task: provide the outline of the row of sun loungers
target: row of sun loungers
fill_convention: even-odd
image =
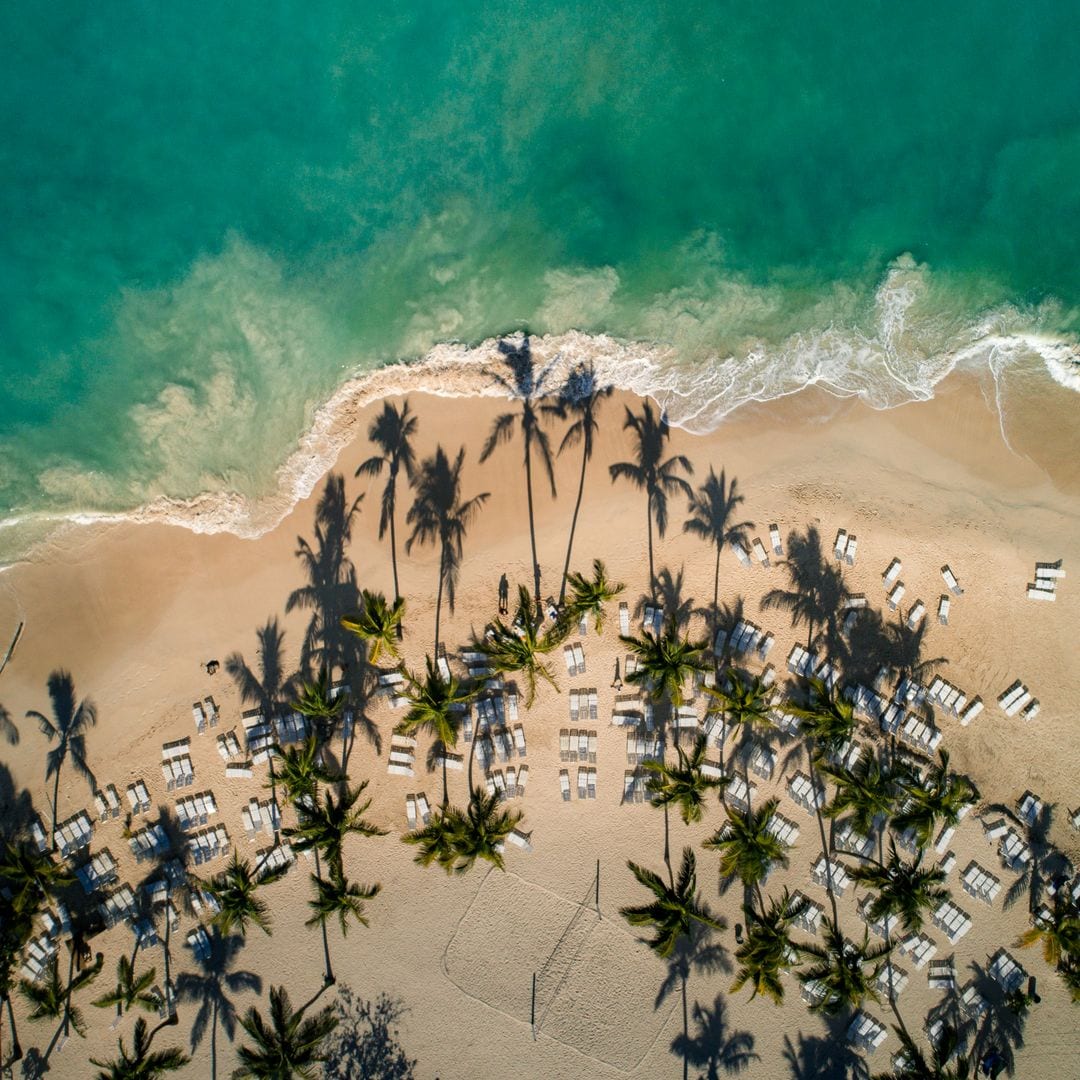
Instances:
[[[586,673],[586,662],[583,647],[578,643],[564,645],[564,658],[569,676],[573,677],[582,674]]]
[[[206,824],[209,816],[217,812],[217,806],[212,792],[208,791],[178,799],[175,808],[176,815],[181,828],[189,830]]]
[[[145,827],[132,835],[129,840],[129,844],[137,862],[141,862],[147,858],[155,858],[165,853],[169,848],[170,844],[167,834],[159,822]]]
[[[596,688],[571,690],[568,695],[569,703],[569,714],[571,723],[576,723],[580,720],[589,720],[596,721],[598,717],[598,692]]]
[[[616,696],[611,722],[613,726],[632,726],[636,727],[643,724],[648,730],[652,730],[654,724],[653,719],[654,715],[652,702],[643,699],[640,694],[624,694]]]
[[[848,565],[854,565],[857,549],[857,538],[854,534],[849,535],[845,529],[839,529],[834,542],[834,555],[838,560],[846,561]]]
[[[642,803],[648,795],[647,786],[648,777],[635,769],[629,769],[624,774],[623,803],[637,802]]]
[[[280,811],[276,802],[272,799],[267,799],[260,803],[257,799],[251,798],[248,804],[242,808],[241,814],[244,828],[249,840],[253,840],[258,832],[264,830],[272,835],[280,831],[281,823]]]
[[[75,874],[87,895],[110,884],[118,878],[117,864],[111,853],[106,849],[94,856],[86,863],[76,869]]]
[[[219,711],[213,697],[207,697],[202,701],[193,702],[192,708],[193,718],[197,733],[203,733],[208,726],[212,728],[218,725],[219,717]]]
[[[597,732],[593,730],[562,728],[560,732],[560,761],[579,761],[596,762],[598,739]]]
[[[1039,703],[1023,683],[1018,679],[998,697],[998,704],[1010,719],[1019,713],[1024,721],[1029,721],[1037,716],[1039,711]]]
[[[1058,581],[1066,576],[1060,560],[1055,563],[1036,563],[1035,581],[1027,586],[1027,598],[1053,602],[1056,598],[1056,592]]]
[[[162,772],[165,779],[167,791],[171,791],[178,787],[190,786],[194,780],[194,767],[190,756],[185,755],[172,757],[164,761],[162,765]]]
[[[650,633],[658,637],[662,632],[663,627],[664,611],[663,607],[654,607],[650,605],[646,605],[643,612],[642,627],[643,632]]]
[[[768,824],[769,831],[782,843],[790,847],[796,843],[800,832],[799,825],[777,813],[772,816]]]
[[[847,1039],[853,1044],[863,1049],[868,1053],[872,1053],[885,1042],[888,1036],[888,1031],[886,1027],[867,1013],[861,1010],[854,1016],[847,1029]]]
[[[120,922],[133,918],[137,910],[137,903],[135,895],[130,886],[122,883],[104,896],[99,904],[99,911],[108,929]]]
[[[849,822],[844,822],[836,828],[833,834],[833,847],[836,852],[870,858],[874,851],[874,841],[860,833]]]
[[[748,787],[746,781],[738,772],[730,774],[730,780],[724,790],[724,799],[743,812],[748,812],[753,796],[757,790],[757,786],[752,783]]]
[[[626,738],[626,755],[628,764],[635,765],[648,760],[661,760],[664,750],[664,744],[662,739],[640,734],[636,732],[628,732]]]
[[[577,772],[577,793],[579,799],[595,799],[597,788],[597,769],[587,766],[579,766]],[[559,771],[560,789],[564,801],[570,801],[571,795],[571,788],[569,770],[563,769]]]
[[[62,857],[66,858],[89,847],[92,837],[93,826],[90,818],[86,811],[79,811],[64,821],[57,824],[55,832],[56,842]]]
[[[394,732],[391,737],[388,765],[388,772],[392,775],[399,775],[412,777],[414,773],[413,767],[415,758],[416,739]]]
[[[813,813],[822,808],[826,800],[825,790],[820,783],[814,783],[809,776],[801,772],[796,772],[788,781],[787,785],[789,794],[795,803],[808,812]]]
[[[421,826],[425,826],[430,823],[431,813],[430,807],[424,791],[415,794],[411,793],[406,795],[405,799],[407,820],[409,829],[414,830]]]
[[[898,944],[898,951],[903,955],[909,957],[915,968],[921,970],[933,957],[937,951],[937,947],[933,940],[923,933],[912,933],[902,939]]]
[[[762,662],[766,659],[774,643],[774,635],[770,632],[764,632],[752,622],[739,619],[727,642],[729,650],[735,654],[739,654],[754,651]]]
[[[31,981],[36,981],[50,966],[57,952],[57,943],[47,934],[42,934],[29,941],[26,947],[26,957],[21,969],[23,977]]]
[[[933,925],[942,931],[953,945],[968,932],[972,925],[972,920],[965,912],[950,901],[944,901],[932,916]]]
[[[918,714],[910,713],[906,718],[899,734],[900,740],[932,756],[936,751],[942,737],[942,732],[932,725],[926,723]]]
[[[961,875],[962,886],[969,895],[991,905],[1001,889],[1001,883],[998,878],[984,869],[976,862],[972,861]]]
[[[824,906],[816,902],[798,890],[794,890],[791,895],[792,904],[800,903],[804,905],[804,909],[800,915],[794,919],[792,923],[812,935],[816,935],[819,930],[824,913]]]
[[[256,872],[256,877],[260,878],[279,869],[290,867],[295,861],[295,855],[290,844],[286,841],[282,841],[276,845],[257,851],[255,860]]]
[[[521,797],[525,795],[529,771],[528,765],[524,765],[517,769],[513,766],[507,766],[505,770],[496,770],[489,774],[486,779],[488,794],[497,795],[502,799]]]
[[[99,821],[104,821],[117,818],[122,810],[117,790],[114,785],[110,784],[95,794],[94,799],[96,808],[98,813]]]
[[[827,882],[831,879],[833,893],[837,896],[842,896],[852,881],[844,866],[833,858],[827,862],[824,854],[820,854],[811,869],[811,880],[816,884],[827,889]]]

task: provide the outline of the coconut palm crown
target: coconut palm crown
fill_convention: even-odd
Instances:
[[[676,744],[678,762],[675,766],[662,761],[646,760],[642,766],[649,774],[646,787],[652,796],[651,801],[653,806],[661,807],[673,804],[678,806],[684,823],[689,824],[702,820],[708,792],[721,789],[731,780],[727,777],[706,775],[702,770],[706,751],[706,738],[703,734],[698,736],[691,752],[687,754],[680,745]]]

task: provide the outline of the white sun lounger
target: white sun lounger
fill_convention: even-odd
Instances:
[[[619,615],[620,633],[624,636],[629,636],[630,632],[630,622],[629,607],[626,601],[619,602]]]
[[[1062,579],[1066,577],[1066,573],[1062,567],[1062,562],[1059,560],[1053,563],[1041,562],[1036,562],[1036,575],[1045,577]]]
[[[225,778],[252,778],[254,774],[251,763],[238,763],[225,766]]]
[[[573,676],[577,674],[577,667],[574,653],[573,646],[568,644],[564,646],[564,660],[569,674]]]
[[[577,723],[580,715],[580,697],[579,692],[575,690],[571,690],[568,695],[569,715],[571,723]]]
[[[575,661],[577,674],[584,674],[586,671],[586,664],[585,655],[581,644],[575,643],[572,647]]]
[[[1031,599],[1042,600],[1053,602],[1056,601],[1056,591],[1052,588],[1043,588],[1038,584],[1033,585],[1029,585],[1027,589],[1027,597]]]
[[[583,761],[588,760],[589,746],[589,734],[587,730],[581,729],[578,733],[577,750],[578,760]]]
[[[1009,686],[998,698],[998,703],[1001,708],[1006,709],[1016,700],[1021,696],[1025,689],[1021,680],[1017,679],[1014,683]]]
[[[578,798],[583,799],[587,798],[588,773],[588,768],[583,766],[579,766],[577,772],[577,784]]]
[[[414,777],[414,771],[411,765],[393,762],[388,765],[388,774],[410,777]]]
[[[1026,687],[1022,687],[1019,696],[1016,696],[1004,710],[1007,716],[1012,717],[1018,713],[1032,700],[1032,696],[1030,692]]]
[[[505,780],[506,786],[505,797],[509,798],[516,797],[517,793],[517,774],[514,766],[508,766],[505,772]]]
[[[525,795],[526,786],[528,781],[529,769],[529,765],[523,765],[519,767],[517,775],[517,794],[519,798]]]
[[[937,613],[940,624],[944,625],[948,624],[951,602],[948,595],[942,594],[939,599]]]
[[[774,523],[769,526],[770,541],[774,555],[782,556],[783,552],[780,533],[778,525]]]
[[[1021,713],[1021,717],[1024,721],[1029,722],[1037,716],[1041,707],[1038,699],[1033,699],[1023,709]]]
[[[426,825],[430,822],[431,811],[425,792],[418,792],[416,795],[416,807],[420,823]]]
[[[857,551],[857,537],[853,535],[848,537],[845,554],[847,565],[854,565]]]
[[[514,739],[516,751],[519,757],[524,757],[527,753],[527,748],[524,730],[522,725],[519,723],[514,726]]]
[[[507,835],[507,841],[513,844],[526,852],[531,852],[532,848],[530,834],[526,834],[515,828]]]
[[[887,588],[895,582],[902,570],[902,561],[898,558],[894,557],[883,574],[883,585]]]
[[[741,564],[745,567],[750,567],[752,564],[749,556],[744,546],[737,540],[732,540],[730,544],[731,549]]]
[[[560,760],[565,762],[569,760],[570,750],[570,734],[568,729],[564,728],[560,730]]]
[[[727,633],[724,629],[719,629],[716,634],[714,641],[713,651],[715,656],[719,657],[723,652],[727,637]]]
[[[984,708],[984,704],[980,698],[976,697],[964,708],[960,714],[960,722],[962,726],[967,726],[975,719]]]
[[[762,566],[766,567],[770,566],[768,555],[760,538],[755,538],[752,543],[752,550]]]
[[[842,560],[846,554],[847,540],[847,533],[844,528],[839,529],[834,542],[834,552],[835,556],[838,560]]]
[[[587,771],[587,791],[589,799],[595,799],[597,792],[597,769],[591,766]]]
[[[206,730],[207,720],[203,710],[202,702],[194,702],[192,708],[193,718],[197,733],[202,733]]]
[[[962,595],[964,591],[960,586],[953,572],[948,564],[941,566],[941,574],[947,586],[952,593],[957,596]]]
[[[888,595],[888,603],[891,610],[896,610],[904,595],[906,590],[903,582],[898,582]]]
[[[562,797],[564,801],[569,801],[571,797],[571,791],[569,775],[567,769],[561,769],[559,773],[559,780]]]
[[[917,600],[909,612],[907,620],[907,624],[911,629],[915,629],[921,621],[926,611],[925,605],[921,600]]]

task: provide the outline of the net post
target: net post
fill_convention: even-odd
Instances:
[[[600,910],[599,896],[600,888],[600,860],[598,857],[596,867],[595,900],[598,917],[602,918]]]
[[[536,1018],[536,988],[537,976],[535,970],[532,975],[531,1022],[531,1029],[534,1042],[536,1038],[536,1028],[535,1024]]]

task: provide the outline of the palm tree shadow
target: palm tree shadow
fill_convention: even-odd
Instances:
[[[661,1008],[670,995],[679,990],[692,973],[708,977],[720,973],[729,974],[733,968],[727,948],[718,942],[712,941],[713,932],[711,928],[694,923],[689,935],[681,936],[667,961],[667,973],[657,992],[653,1009]],[[726,921],[720,918],[721,925],[726,929]]]
[[[216,1050],[217,1030],[219,1025],[231,1043],[235,1039],[238,1017],[230,995],[247,991],[261,994],[263,986],[261,977],[254,972],[243,970],[231,970],[244,944],[243,938],[238,935],[223,937],[217,927],[209,930],[210,952],[199,963],[198,972],[181,972],[176,981],[177,999],[182,1002],[197,1003],[199,1007],[191,1026],[190,1045],[192,1052],[198,1048],[209,1030],[211,1042],[212,1076],[216,1075]]]
[[[788,612],[793,627],[805,626],[807,630],[807,648],[811,650],[823,645],[828,656],[837,658],[844,652],[840,629],[846,602],[850,596],[840,566],[829,560],[816,527],[811,524],[803,535],[794,530],[788,534],[786,548],[788,555],[782,562],[788,573],[790,587],[769,590],[761,599],[762,610],[779,610]]]
[[[1006,910],[1016,904],[1026,892],[1029,899],[1029,913],[1033,915],[1042,904],[1045,890],[1050,883],[1070,877],[1073,869],[1070,859],[1049,840],[1057,804],[1044,802],[1030,821],[1023,821],[1011,806],[1004,804],[992,803],[980,808],[980,817],[1003,815],[1011,822],[1032,854],[1004,894],[1004,906]]]
[[[719,1080],[721,1072],[732,1075],[745,1071],[753,1062],[762,1060],[754,1051],[755,1037],[750,1031],[731,1031],[728,1025],[726,1000],[722,993],[717,993],[711,1008],[695,1001],[692,1007],[692,1019],[698,1029],[695,1035],[679,1034],[672,1040],[671,1049],[696,1069],[701,1070],[700,1080]]]
[[[973,962],[969,965],[973,976],[971,982],[975,990],[988,1003],[985,1011],[974,1026],[973,1055],[977,1061],[987,1052],[993,1049],[1000,1055],[1005,1070],[1009,1075],[1013,1075],[1015,1064],[1015,1051],[1024,1047],[1024,1030],[1026,1022],[1026,1009],[1015,1010],[1001,985],[990,975],[986,966]]]
[[[868,1064],[848,1043],[846,1033],[848,1021],[845,1017],[825,1018],[827,1033],[823,1036],[807,1035],[801,1031],[797,1033],[795,1042],[785,1034],[784,1041],[783,1058],[788,1067],[793,1080],[869,1080],[870,1072]]]
[[[11,716],[10,711],[0,703],[0,735],[9,745],[13,746],[18,745],[20,737],[18,728]]]
[[[31,794],[27,789],[17,788],[10,769],[6,763],[0,761],[0,819],[4,824],[4,834],[13,837],[21,834],[28,829],[36,815]]]
[[[657,573],[656,592],[656,600],[664,610],[664,620],[674,619],[677,626],[681,629],[688,625],[692,615],[699,611],[694,606],[693,597],[684,597],[684,566],[674,576],[667,566]]]
[[[347,547],[352,537],[352,526],[362,500],[362,495],[349,503],[346,496],[344,476],[332,472],[327,478],[315,511],[314,538],[310,543],[302,537],[297,538],[298,547],[296,553],[304,568],[308,581],[291,592],[286,602],[286,614],[296,609],[312,612],[301,649],[301,670],[308,679],[318,670],[350,672],[361,668],[364,657],[363,642],[342,627],[341,618],[354,614],[360,607],[360,595],[355,568],[347,554]]]

